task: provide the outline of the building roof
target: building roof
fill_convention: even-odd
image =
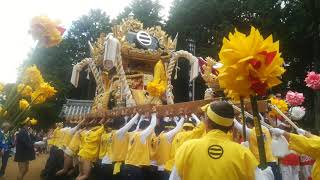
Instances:
[[[63,106],[61,111],[59,115],[62,118],[73,116],[76,116],[88,114],[91,110],[93,102],[92,100],[81,100],[67,99],[67,101]]]

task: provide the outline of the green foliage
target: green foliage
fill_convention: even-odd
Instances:
[[[305,0],[301,1],[293,0],[210,0],[175,0],[172,5],[168,21],[166,22],[165,27],[173,37],[179,31],[178,49],[186,49],[186,39],[191,38],[196,41],[196,56],[211,56],[217,59],[223,38],[236,28],[243,32],[248,32],[251,25],[257,27],[265,37],[272,34],[275,40],[279,40],[282,55],[288,65],[286,73],[283,78],[284,83],[271,91],[284,93],[289,89],[303,92],[307,98],[304,107],[308,110],[314,109],[314,93],[306,87],[303,81],[307,71],[312,70],[320,71],[319,39],[320,9],[318,0]],[[110,18],[100,10],[92,10],[89,14],[81,17],[73,23],[59,46],[47,49],[41,48],[36,48],[22,66],[21,69],[32,64],[36,64],[42,72],[45,79],[53,84],[59,92],[55,99],[36,108],[35,117],[47,123],[55,121],[61,106],[66,97],[80,99],[92,99],[94,95],[94,81],[92,77],[90,81],[85,79],[86,73],[82,71],[78,89],[73,88],[69,82],[71,74],[72,65],[86,57],[90,57],[87,41],[95,41],[101,32],[109,33],[111,29]],[[132,11],[135,17],[144,23],[145,27],[157,25],[164,25],[160,12],[162,8],[158,0],[133,0],[116,19],[113,23],[117,24]],[[190,67],[186,61],[181,61],[178,79],[173,80],[175,99],[179,101],[188,101],[188,72]],[[196,81],[196,98],[201,99],[205,88],[202,80],[199,77]],[[312,126],[315,113],[309,112],[306,118],[307,125]]]
[[[218,60],[218,53],[221,47],[223,37],[227,36],[228,32],[232,31],[236,28],[242,32],[248,32],[251,25],[257,27],[265,37],[272,34],[275,40],[279,40],[282,55],[288,65],[286,73],[283,78],[284,83],[280,86],[274,89],[273,92],[282,92],[284,95],[288,89],[300,91],[304,93],[307,99],[305,105],[309,112],[305,122],[310,125],[313,123],[314,117],[312,111],[314,94],[310,89],[305,86],[304,79],[307,71],[313,70],[320,71],[319,38],[319,30],[318,28],[320,20],[320,6],[317,0],[306,0],[302,1],[290,0],[283,1],[275,0],[266,0],[262,1],[258,0],[208,0],[175,0],[171,9],[169,19],[167,23],[167,28],[172,35],[179,31],[179,48],[186,49],[186,44],[185,39],[190,38],[196,40],[196,55],[204,57],[210,55]],[[316,120],[320,123],[320,119]]]
[[[115,22],[115,23],[119,23],[122,19],[127,18],[131,12],[135,15],[133,16],[142,22],[143,22],[145,27],[149,27],[157,25],[162,25],[162,21],[163,21],[162,17],[160,15],[160,11],[164,8],[160,5],[159,0],[133,0],[130,4],[130,5],[125,8],[123,12],[119,14]]]
[[[57,120],[62,105],[65,101],[66,98],[87,99],[91,99],[94,97],[95,85],[91,76],[90,80],[85,79],[86,73],[82,71],[79,84],[80,88],[73,88],[70,83],[70,79],[73,65],[85,58],[90,56],[88,41],[94,42],[99,37],[100,33],[107,33],[111,31],[111,27],[110,20],[106,13],[99,9],[95,10],[91,10],[88,15],[81,16],[78,20],[74,21],[64,37],[63,41],[58,46],[50,48],[35,48],[20,68],[21,70],[33,64],[37,65],[37,66],[42,73],[45,80],[51,83],[58,91],[58,93],[54,99],[41,105],[35,106],[35,107],[32,113],[33,117],[39,119],[39,125],[43,127],[47,127]]]
[[[88,41],[94,42],[100,35],[100,33],[108,33],[111,31],[111,27],[110,20],[106,13],[99,9],[95,10],[91,10],[88,15],[83,15],[77,20],[73,22],[64,41],[66,41],[69,43],[67,47],[67,54],[70,55],[71,61],[74,63],[87,57],[91,57],[90,56]]]

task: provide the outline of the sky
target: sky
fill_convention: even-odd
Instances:
[[[35,42],[28,32],[31,19],[35,16],[42,15],[46,15],[50,18],[60,20],[65,27],[68,28],[72,22],[82,15],[88,13],[90,9],[94,9],[99,8],[104,10],[111,18],[115,18],[132,0],[10,0],[8,1],[0,1],[0,21],[1,25],[0,32],[0,51],[1,55],[0,60],[0,82],[7,83],[15,82],[17,77],[17,69],[30,52],[31,48],[35,46]],[[171,4],[173,0],[159,0],[164,9],[160,14],[166,18],[170,9]]]

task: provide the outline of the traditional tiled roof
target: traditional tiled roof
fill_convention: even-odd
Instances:
[[[81,100],[67,99],[67,101],[63,106],[61,111],[59,115],[62,118],[73,116],[76,116],[88,114],[91,110],[93,102],[92,100]]]

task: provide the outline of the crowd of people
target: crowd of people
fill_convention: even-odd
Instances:
[[[264,141],[264,146],[267,168],[261,167],[259,146],[257,141],[255,123],[251,117],[246,117],[244,127],[240,115],[235,112],[232,105],[224,101],[218,101],[202,107],[204,113],[196,114],[181,111],[179,116],[167,116],[161,117],[155,112],[114,118],[106,120],[84,119],[77,123],[59,123],[47,133],[34,130],[30,122],[26,122],[16,131],[10,130],[10,125],[7,121],[2,123],[0,134],[0,152],[2,160],[0,176],[4,175],[9,157],[13,156],[18,165],[19,171],[17,175],[17,180],[23,180],[29,168],[29,162],[35,159],[38,153],[49,153],[47,161],[41,173],[41,178],[45,180],[75,180],[94,179],[101,180],[105,179],[126,180],[169,180],[220,179],[248,179],[307,180],[320,178],[319,157],[320,148],[319,137],[301,129],[296,130],[284,122],[274,119],[267,115],[260,114],[260,118],[263,123],[262,130]],[[286,147],[284,152],[282,147]]]
[[[13,157],[15,162],[17,162],[19,170],[17,180],[23,179],[28,170],[29,165],[29,161],[34,160],[37,153],[47,153],[46,147],[46,143],[43,139],[46,135],[43,130],[37,132],[28,121],[22,123],[22,127],[16,130],[13,130],[11,124],[8,122],[4,121],[1,126],[0,135],[0,150],[1,162],[0,177],[4,177],[5,173],[10,156]]]
[[[195,114],[185,112],[183,116],[167,117],[161,117],[155,112],[143,114],[136,113],[130,116],[120,117],[109,120],[102,119],[99,123],[89,123],[98,121],[90,119],[84,119],[77,124],[65,123],[57,123],[55,128],[47,138],[47,142],[50,147],[49,156],[41,175],[42,179],[48,180],[53,179],[74,179],[79,180],[90,179],[141,180],[172,180],[181,179],[185,180],[206,179],[246,179],[307,180],[320,178],[318,157],[320,150],[319,137],[301,129],[296,132],[300,135],[292,133],[292,129],[282,121],[276,128],[263,127],[264,146],[267,164],[267,169],[260,166],[259,148],[254,125],[252,118],[246,117],[246,136],[243,136],[243,124],[234,111],[232,105],[224,101],[216,101],[202,108],[205,113]],[[274,137],[282,137],[287,143],[283,143],[289,150],[281,156],[276,156],[277,151],[272,145]],[[272,120],[261,115],[261,119],[267,123],[272,124]]]

